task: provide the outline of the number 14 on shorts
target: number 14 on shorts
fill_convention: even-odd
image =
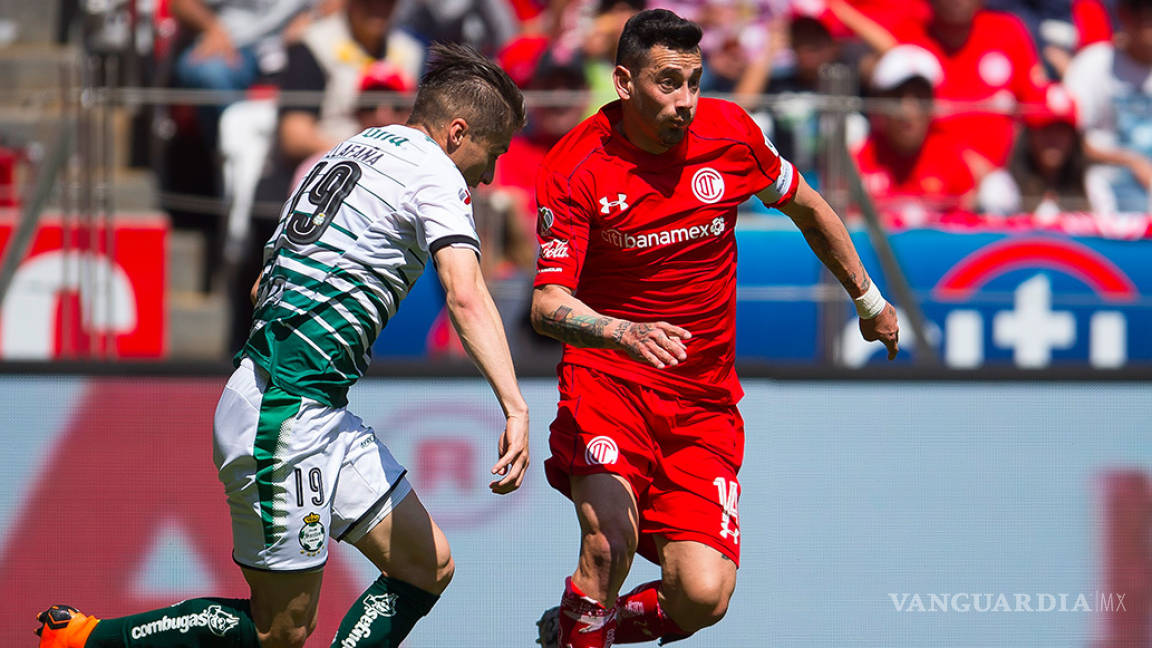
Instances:
[[[729,481],[723,477],[713,479],[718,491],[718,498],[722,511],[720,527],[720,538],[731,537],[733,544],[739,544],[739,515],[738,511],[739,483],[734,480]]]

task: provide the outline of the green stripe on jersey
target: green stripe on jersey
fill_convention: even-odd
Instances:
[[[349,230],[335,223],[330,223],[329,226],[333,229],[342,233],[354,240],[358,240],[358,236]],[[363,212],[350,205],[345,202],[344,205],[349,207],[364,216]]]
[[[388,318],[388,311],[387,306],[380,296],[353,274],[343,271],[334,270],[327,274],[324,282],[298,272],[290,268],[280,265],[273,272],[273,276],[281,276],[288,282],[286,287],[302,291],[306,291],[315,293],[322,297],[321,301],[332,299],[344,300],[355,299],[354,295],[359,294],[363,295],[378,313],[381,328]],[[327,281],[333,277],[337,278],[343,283],[349,284],[349,288],[334,286]],[[369,319],[374,322],[376,318],[368,314]]]

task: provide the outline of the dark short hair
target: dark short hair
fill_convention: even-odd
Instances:
[[[672,50],[684,52],[698,51],[702,33],[701,27],[697,24],[682,18],[674,13],[664,9],[650,9],[638,13],[629,19],[625,25],[617,47],[616,64],[632,69],[644,63],[651,48],[660,45]]]
[[[1119,0],[1117,3],[1117,8],[1126,10],[1132,12],[1139,12],[1145,10],[1152,9],[1152,1],[1148,0]]]
[[[437,128],[458,117],[465,119],[478,136],[488,137],[522,127],[525,120],[524,100],[520,90],[504,70],[471,46],[453,43],[434,43],[429,50],[429,62],[419,84],[410,122]]]

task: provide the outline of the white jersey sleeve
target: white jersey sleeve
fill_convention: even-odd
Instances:
[[[473,216],[471,195],[463,178],[456,169],[440,169],[437,165],[413,181],[410,197],[407,203],[416,219],[418,231],[422,239],[422,246],[431,256],[444,246],[465,247],[480,255],[480,244]]]

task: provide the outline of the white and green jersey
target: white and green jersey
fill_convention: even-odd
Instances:
[[[348,387],[364,374],[371,358],[371,346],[436,251],[445,246],[464,246],[479,253],[479,241],[472,214],[471,198],[464,178],[440,147],[420,131],[399,125],[368,129],[337,146],[314,165],[283,208],[277,230],[265,248],[263,271],[252,328],[247,342],[236,358],[248,356],[270,374],[272,383],[285,390],[335,406],[344,406]]]

